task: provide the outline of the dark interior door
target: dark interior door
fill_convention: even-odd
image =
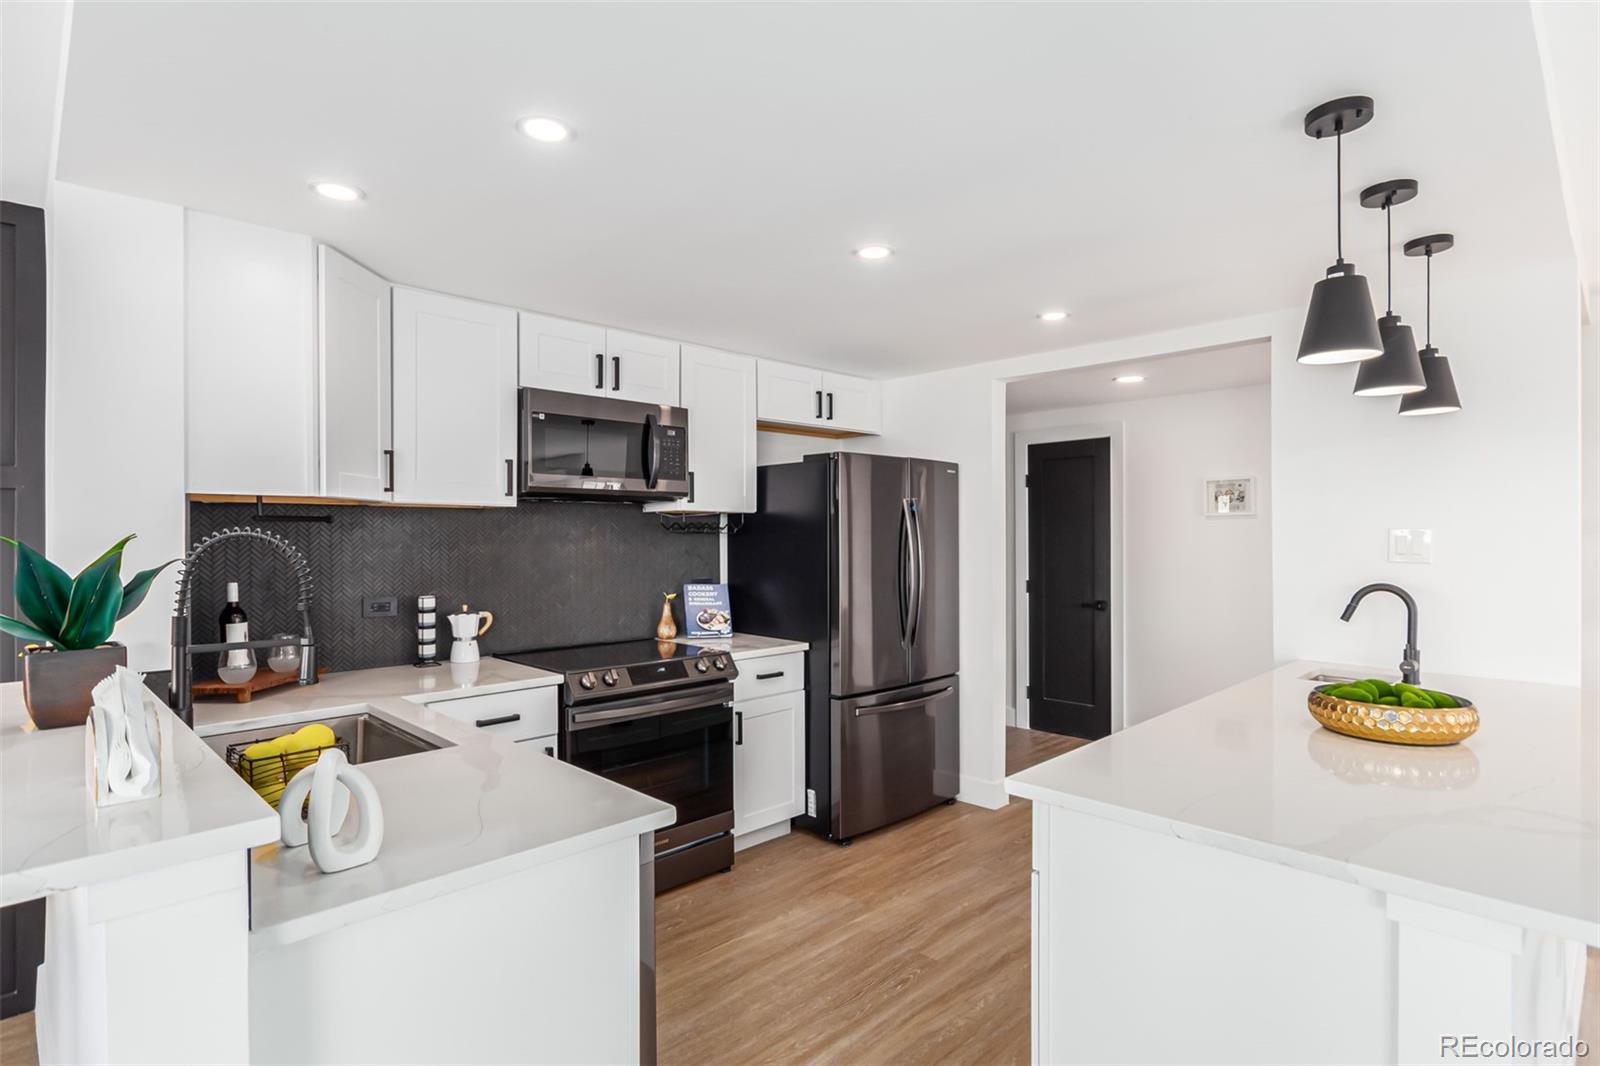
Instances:
[[[1027,587],[1029,628],[1028,704],[1030,728],[1092,739],[1108,735],[1111,726],[1109,442],[1108,438],[1035,444],[1028,449],[1027,481],[1029,526]]]
[[[0,533],[44,550],[45,274],[44,214],[39,208],[0,201]],[[33,1010],[38,967],[43,958],[45,901],[40,899],[0,909],[0,1018]],[[12,592],[16,552],[0,546],[0,614],[17,615]],[[0,682],[17,680],[19,641],[0,634]]]

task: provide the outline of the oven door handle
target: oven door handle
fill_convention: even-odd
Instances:
[[[650,703],[633,703],[626,706],[604,708],[592,710],[574,710],[569,712],[570,728],[575,730],[622,721],[652,717],[683,710],[731,705],[731,694],[709,695],[703,693]]]

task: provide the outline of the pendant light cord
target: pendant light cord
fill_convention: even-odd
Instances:
[[[1425,250],[1426,285],[1425,306],[1425,346],[1431,350],[1431,265],[1432,249],[1431,244]]]
[[[1342,251],[1342,123],[1336,123],[1335,129],[1336,141],[1336,244],[1337,253],[1335,261],[1343,263]]]
[[[1384,209],[1384,214],[1386,222],[1386,258],[1387,268],[1386,293],[1387,315],[1393,316],[1392,301],[1392,217],[1391,208],[1392,194],[1385,198]]]

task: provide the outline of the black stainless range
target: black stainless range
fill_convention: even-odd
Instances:
[[[675,806],[677,821],[655,834],[655,891],[659,892],[733,865],[733,681],[738,669],[726,651],[652,639],[501,654],[503,658],[563,675],[559,752],[561,759]]]

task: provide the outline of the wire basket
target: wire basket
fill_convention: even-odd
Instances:
[[[229,744],[225,750],[225,759],[229,766],[268,803],[275,807],[288,783],[301,770],[316,763],[322,752],[331,748],[340,750],[349,758],[351,751],[349,743],[337,739],[334,744],[295,752],[253,757],[245,757],[244,751],[260,741],[253,741]]]

